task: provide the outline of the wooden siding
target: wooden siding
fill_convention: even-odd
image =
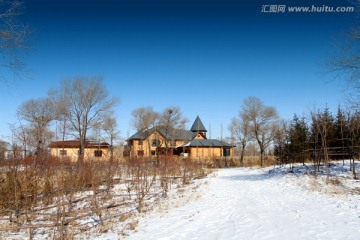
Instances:
[[[109,149],[104,147],[102,148],[85,148],[84,156],[84,160],[92,159],[95,160],[103,160],[108,159],[110,158]],[[71,160],[76,161],[78,158],[78,154],[79,148],[51,148],[51,153],[53,156],[62,157],[69,157]],[[95,156],[95,152],[96,150],[100,150],[102,151],[102,155],[101,157],[97,156]],[[66,151],[66,155],[62,155],[61,153],[62,151]]]

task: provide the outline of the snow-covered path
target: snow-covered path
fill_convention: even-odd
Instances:
[[[217,177],[211,178],[208,184],[203,185],[200,190],[202,194],[201,198],[190,202],[183,206],[171,209],[165,214],[153,214],[139,221],[138,231],[130,235],[127,239],[269,239],[360,239],[360,209],[359,196],[337,195],[333,196],[307,190],[301,185],[303,180],[291,175],[272,175],[258,169],[238,168],[236,169],[222,169],[217,172]]]

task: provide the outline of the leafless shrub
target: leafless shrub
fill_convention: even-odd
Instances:
[[[35,162],[30,159],[24,161],[12,162],[5,167],[0,168],[0,218],[15,222],[17,225],[1,225],[0,229],[8,229],[5,231],[28,231],[33,238],[37,228],[52,228],[53,239],[70,239],[83,231],[87,231],[91,226],[78,224],[77,220],[96,217],[96,226],[101,231],[106,228],[105,222],[111,219],[119,219],[126,231],[136,229],[138,222],[133,210],[129,211],[129,206],[136,207],[138,213],[151,210],[151,204],[161,197],[167,195],[169,190],[189,183],[194,179],[203,177],[208,173],[204,168],[204,164],[187,159],[182,159],[175,157],[163,157],[159,165],[147,158],[136,158],[128,159],[126,163],[114,161],[103,161],[87,160],[80,164],[47,155],[47,158]],[[113,208],[119,208],[115,211],[108,211]]]
[[[231,157],[213,157],[206,161],[209,168],[219,168],[234,167],[239,166],[239,162],[238,162],[237,158]],[[244,166],[244,158],[245,158],[244,156],[241,164]]]

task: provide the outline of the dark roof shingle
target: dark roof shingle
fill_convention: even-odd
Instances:
[[[215,139],[193,139],[193,140],[187,143],[180,146],[179,147],[216,147],[233,147],[232,145],[222,141]]]
[[[190,130],[192,132],[207,132],[207,131],[202,122],[200,118],[199,117],[198,115],[194,122]]]
[[[184,140],[189,140],[193,138],[196,134],[190,131],[182,129],[174,129],[170,131],[166,131],[165,127],[158,126],[157,127],[153,127],[149,129],[145,129],[137,132],[130,137],[129,136],[128,140],[137,139],[141,139],[143,140],[147,138],[156,131],[157,131],[161,134],[167,139]]]

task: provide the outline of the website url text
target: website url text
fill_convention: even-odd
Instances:
[[[311,7],[309,6],[306,7],[302,6],[296,6],[276,5],[262,5],[262,7],[261,12],[266,13],[283,13],[287,12],[294,13],[350,13],[354,12],[354,7],[349,6],[345,7],[345,6],[341,7],[325,6],[327,5],[318,6],[312,5]]]

